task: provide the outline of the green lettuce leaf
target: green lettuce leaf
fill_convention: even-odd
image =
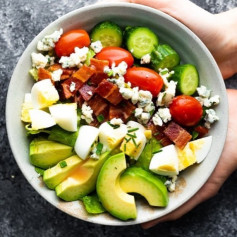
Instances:
[[[87,212],[90,214],[98,214],[106,212],[104,208],[100,202],[98,197],[97,194],[92,194],[94,195],[89,195],[82,198],[83,203]]]
[[[70,132],[63,129],[58,126],[54,126],[56,127],[53,127],[48,138],[49,140],[58,142],[69,146],[74,147],[78,134],[78,132]]]

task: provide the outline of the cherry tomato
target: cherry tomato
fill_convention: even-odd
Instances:
[[[108,60],[111,68],[112,63],[115,63],[116,66],[123,61],[124,61],[127,63],[128,67],[131,67],[133,65],[134,61],[134,59],[131,53],[128,51],[122,48],[118,47],[109,46],[102,49],[96,56],[97,59],[102,60]]]
[[[58,42],[56,43],[55,47],[55,51],[58,57],[64,56],[68,56],[72,53],[74,52],[74,48],[77,47],[81,48],[84,47],[88,47],[90,44],[90,38],[88,34],[85,30],[78,29],[76,30],[72,30],[62,35]]]
[[[142,67],[133,67],[128,69],[126,74],[125,75],[125,81],[131,83],[133,87],[139,87],[139,89],[143,90],[147,90],[151,92],[154,97],[156,97],[159,93],[163,86],[163,81],[160,75],[153,70],[148,68]]]
[[[197,124],[200,121],[203,114],[203,110],[201,105],[199,101],[196,99],[190,96],[185,95],[181,95],[174,98],[169,108],[173,119],[180,124],[186,126],[193,126]]]

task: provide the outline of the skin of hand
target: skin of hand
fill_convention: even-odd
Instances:
[[[228,97],[229,103],[229,118],[228,131],[226,140],[223,152],[217,165],[214,171],[208,180],[205,184],[191,199],[174,211],[167,215],[161,218],[157,219],[153,221],[142,224],[142,228],[146,229],[156,225],[157,224],[162,222],[175,220],[181,217],[199,204],[216,195],[220,188],[226,180],[237,168],[237,151],[236,147],[237,135],[237,108],[236,104],[237,98],[237,90],[227,90]]]
[[[214,57],[221,71],[224,78],[228,78],[234,75],[237,71],[237,32],[236,28],[237,22],[237,8],[223,13],[217,14],[212,14],[206,11],[188,0],[116,0],[119,2],[127,2],[145,5],[162,11],[177,19],[193,31],[204,43],[210,51]],[[106,0],[102,2],[116,2],[113,0]]]

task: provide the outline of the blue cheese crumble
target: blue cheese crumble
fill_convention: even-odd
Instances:
[[[46,35],[42,40],[38,41],[37,45],[37,49],[40,51],[48,51],[52,50],[55,46],[55,43],[58,42],[58,41],[63,33],[63,29],[58,30],[60,31],[56,31],[49,35]]]

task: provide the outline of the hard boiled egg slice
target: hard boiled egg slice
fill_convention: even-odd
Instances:
[[[144,126],[137,122],[133,121],[129,121],[127,124],[128,130],[137,129],[137,128],[142,132],[143,132],[147,139],[151,139],[152,137],[152,131],[150,130],[146,130]]]
[[[125,136],[126,136],[127,132],[127,126],[123,124],[122,124],[117,128],[115,128],[110,125],[106,122],[102,124],[101,125],[99,128],[99,137],[100,141],[108,151],[112,150],[118,146],[122,141]]]
[[[201,163],[206,157],[207,156],[209,151],[211,147],[212,141],[212,136],[210,136],[200,139],[197,140],[192,142],[194,144],[191,146],[195,147],[195,152],[197,160],[197,163]]]
[[[178,158],[176,149],[174,145],[168,145],[170,146],[163,147],[161,151],[162,152],[157,153],[152,157],[149,168],[151,171],[160,175],[169,176],[173,176],[178,174],[179,173],[178,164]]]
[[[129,156],[130,156],[131,159],[137,160],[142,152],[145,146],[146,142],[146,138],[143,132],[139,130],[138,130],[134,132],[131,132],[131,135],[129,135],[130,133],[127,134],[122,143],[120,147],[121,152],[122,151]]]
[[[143,132],[144,133],[146,129],[145,128],[144,126],[134,121],[129,121],[127,124],[128,130],[131,129],[137,128]]]
[[[183,150],[181,150],[177,148],[177,151],[179,159],[179,170],[181,171],[195,163],[201,163],[206,157],[210,149],[212,142],[212,136],[207,136],[209,137],[202,138],[188,143]]]
[[[74,147],[75,151],[80,158],[84,160],[85,159],[87,158],[92,148],[93,143],[97,140],[99,133],[99,129],[92,126],[86,125],[85,125],[81,127],[79,131],[79,134]]]
[[[68,131],[73,132],[77,131],[77,113],[76,108],[77,110],[77,104],[75,103],[71,103],[67,104],[59,104],[50,106],[49,109],[52,116],[55,120],[56,123],[62,128]]]
[[[50,127],[55,125],[56,124],[55,121],[50,114],[44,111],[36,109],[31,109],[30,111],[29,109],[29,114],[31,122],[32,122],[31,126],[33,130],[37,130]]]
[[[25,122],[31,122],[30,116],[29,114],[29,110],[33,109],[32,101],[31,99],[31,95],[30,93],[26,93],[25,96],[24,103],[22,105],[21,116],[21,120]]]
[[[52,83],[50,79],[46,79],[35,83],[32,88],[31,92],[31,96],[33,107],[36,109],[40,109],[45,108],[53,104],[59,100],[59,95],[56,89]]]

